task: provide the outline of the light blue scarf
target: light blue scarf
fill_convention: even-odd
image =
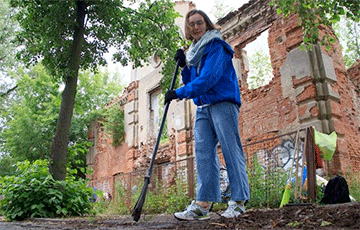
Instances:
[[[202,56],[204,51],[207,44],[214,39],[218,38],[221,39],[221,35],[220,31],[219,31],[215,29],[208,31],[201,37],[199,41],[195,42],[192,43],[187,52],[186,56],[187,62],[191,65],[189,66],[193,66],[197,67],[197,71],[199,74],[200,65]]]

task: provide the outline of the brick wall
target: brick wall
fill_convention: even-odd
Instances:
[[[353,169],[358,170],[360,169],[360,140],[359,136],[360,130],[360,59],[344,74],[344,73],[341,74],[344,85],[338,88],[343,99],[341,101],[340,113],[342,116],[338,120],[336,124],[343,132],[344,136],[338,144],[338,150],[340,153],[339,160],[343,166],[342,169],[345,170],[349,168]]]
[[[247,88],[246,81],[246,71],[242,71],[241,87],[242,105],[240,119],[240,129],[243,140],[256,139],[269,133],[281,134],[309,126],[315,126],[317,130],[326,133],[334,131],[338,133],[337,150],[332,161],[326,164],[326,169],[331,173],[344,172],[350,169],[359,170],[359,142],[360,138],[359,127],[359,62],[347,72],[344,63],[339,43],[336,39],[330,50],[315,45],[311,51],[302,50],[298,47],[302,41],[302,31],[299,26],[297,16],[293,15],[284,19],[277,16],[271,8],[267,7],[265,1],[255,0],[241,8],[236,12],[222,19],[223,35],[236,51],[237,56],[244,65],[242,49],[263,31],[268,30],[268,41],[274,78],[268,85],[252,90]],[[320,36],[326,35],[335,36],[331,28],[320,27]],[[258,15],[262,16],[260,23],[257,19]],[[246,13],[257,15],[253,17]],[[238,23],[233,22],[235,17]]]
[[[330,51],[316,45],[311,51],[303,50],[299,48],[302,41],[302,31],[298,24],[297,16],[293,15],[285,19],[278,16],[275,10],[269,7],[267,0],[252,0],[246,5],[231,13],[217,23],[222,26],[222,33],[225,39],[233,48],[241,67],[239,83],[241,89],[242,105],[240,110],[239,127],[242,141],[244,145],[301,129],[310,126],[315,126],[318,131],[329,133],[333,131],[338,133],[337,150],[332,161],[326,164],[325,169],[332,173],[340,171],[345,172],[350,169],[359,170],[360,166],[360,130],[359,73],[360,61],[350,69],[346,71],[338,40],[333,44]],[[141,131],[135,118],[128,135],[131,136],[131,142],[127,142],[118,147],[114,148],[106,135],[100,127],[95,128],[97,133],[93,139],[96,144],[95,148],[91,151],[93,170],[92,181],[113,186],[113,178],[117,175],[148,167],[154,142],[136,141],[136,133]],[[192,127],[194,112],[190,109],[184,110],[187,102],[182,101],[174,103],[180,108],[168,116],[169,123],[176,123],[175,119],[182,116],[186,121],[181,128],[170,127],[170,142],[160,146],[157,156],[156,164],[175,161],[194,155]],[[271,62],[274,77],[269,84],[255,89],[248,89],[246,82],[246,74],[243,48],[266,30],[268,30],[268,39]],[[142,87],[147,87],[138,82],[132,82],[118,101],[123,107],[131,103],[139,101],[139,97],[135,91],[146,92]],[[269,148],[279,144],[279,139],[265,144],[271,146],[254,145],[244,150],[250,153],[262,148]],[[320,28],[320,35],[328,34],[332,37],[333,31],[329,28]],[[143,111],[138,111],[135,107],[130,112],[140,117],[147,114]]]

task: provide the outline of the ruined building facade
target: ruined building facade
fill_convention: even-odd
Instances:
[[[360,98],[359,94],[360,70],[360,61],[347,71],[346,69],[338,40],[328,50],[316,45],[311,51],[300,49],[303,34],[296,15],[283,19],[273,8],[269,7],[268,0],[252,0],[237,10],[230,13],[218,22],[221,27],[223,37],[235,51],[234,65],[237,72],[241,92],[242,106],[240,110],[239,127],[241,138],[244,144],[298,130],[313,125],[319,132],[330,133],[334,131],[338,134],[337,149],[333,159],[326,167],[329,172],[345,172],[350,169],[359,171],[360,165]],[[125,113],[125,142],[117,147],[113,147],[109,137],[99,124],[94,124],[89,136],[94,144],[88,156],[88,164],[93,170],[91,177],[92,184],[105,190],[112,190],[117,176],[126,173],[147,168],[157,132],[159,116],[159,110],[162,105],[159,101],[160,87],[159,87],[161,63],[154,57],[150,66],[132,71],[132,81],[115,103],[119,103]],[[171,162],[194,156],[193,125],[196,108],[190,99],[171,102],[167,120],[167,131],[170,140],[160,146],[155,164]],[[267,38],[273,77],[267,85],[251,90],[247,83],[249,65],[245,47],[250,44],[265,31],[269,34]],[[188,2],[177,2],[177,10],[183,15],[195,6]],[[320,27],[320,34],[334,36],[333,29]],[[183,29],[184,18],[179,18],[177,24]]]

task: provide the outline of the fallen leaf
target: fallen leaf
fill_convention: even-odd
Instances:
[[[293,222],[288,223],[288,226],[295,227],[299,226],[300,224],[301,226],[301,223],[297,221]]]
[[[326,221],[322,221],[321,223],[321,227],[330,225],[333,223]]]

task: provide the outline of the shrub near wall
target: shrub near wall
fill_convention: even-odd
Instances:
[[[10,220],[21,220],[26,218],[43,217],[53,218],[54,217],[79,216],[89,213],[92,210],[89,199],[92,194],[92,189],[86,186],[86,181],[82,180],[76,180],[70,174],[66,181],[55,181],[50,174],[48,168],[48,162],[44,160],[38,160],[33,163],[26,161],[17,163],[16,176],[6,176],[0,178],[0,192],[2,197],[0,201],[0,206],[1,214]]]

